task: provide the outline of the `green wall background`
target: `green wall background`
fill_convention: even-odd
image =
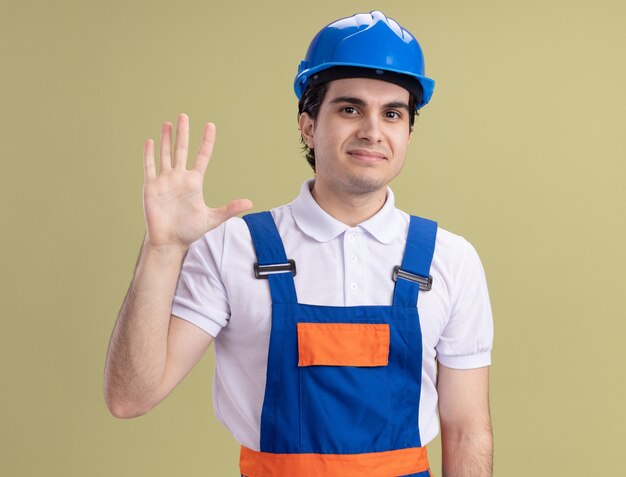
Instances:
[[[428,74],[438,82],[432,103],[422,112],[404,173],[393,185],[400,207],[438,220],[443,227],[467,237],[478,249],[487,273],[495,320],[491,397],[495,436],[497,476],[623,475],[625,378],[625,205],[626,3],[615,0],[439,1],[196,2],[192,1],[1,1],[0,19],[0,110],[1,295],[3,315],[0,337],[0,474],[14,476],[237,476],[237,445],[213,417],[210,392],[213,356],[207,355],[173,394],[146,417],[120,421],[109,415],[102,397],[103,366],[110,333],[130,279],[144,231],[141,197],[143,140],[158,137],[160,124],[182,111],[190,114],[194,148],[199,142],[203,122],[213,120],[218,126],[218,140],[206,182],[206,201],[217,205],[238,197],[252,198],[258,211],[291,200],[310,171],[300,153],[292,79],[312,36],[331,19],[379,8],[415,33],[425,50]],[[438,442],[429,446],[436,475],[440,475]]]

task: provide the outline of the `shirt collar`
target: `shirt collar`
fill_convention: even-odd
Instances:
[[[307,235],[320,242],[327,242],[337,237],[351,227],[332,217],[317,204],[310,191],[314,181],[313,179],[303,182],[299,195],[291,204],[292,213],[297,226]],[[372,235],[379,242],[387,244],[395,239],[399,231],[399,222],[400,218],[397,210],[394,205],[395,201],[393,191],[387,187],[387,197],[384,205],[374,216],[358,225],[357,227],[362,228]]]

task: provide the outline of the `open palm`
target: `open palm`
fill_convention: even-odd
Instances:
[[[154,142],[150,139],[144,143],[144,165],[145,177],[143,195],[146,226],[146,241],[153,247],[166,247],[173,246],[186,248],[193,242],[231,217],[251,208],[252,204],[249,200],[243,199],[235,200],[219,208],[210,208],[205,204],[203,194],[203,180],[212,152],[215,139],[215,124],[206,123],[201,144],[191,169],[186,168],[188,151],[189,119],[185,114],[179,114],[177,125],[176,142],[173,157],[171,151],[172,123],[164,123],[162,127],[160,149],[160,170],[157,176],[155,163]]]

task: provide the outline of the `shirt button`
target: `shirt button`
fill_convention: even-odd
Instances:
[[[357,290],[358,288],[358,287],[357,283],[353,282],[350,284],[350,288],[353,290]]]
[[[358,262],[358,260],[356,256],[351,256],[350,261],[354,264]]]
[[[348,237],[348,241],[350,242],[354,242],[355,238],[355,234],[349,234]]]

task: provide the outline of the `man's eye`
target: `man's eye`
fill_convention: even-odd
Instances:
[[[357,112],[356,108],[349,106],[345,106],[347,107],[342,108],[342,112],[343,112],[350,115],[354,114]]]
[[[398,119],[401,117],[399,113],[396,111],[389,111],[386,113],[386,117],[390,119]]]

